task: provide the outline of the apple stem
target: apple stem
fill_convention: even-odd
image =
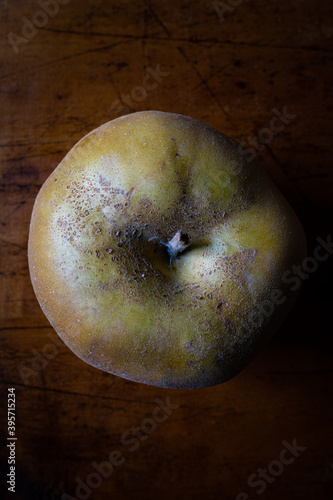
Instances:
[[[170,258],[170,268],[173,259],[177,258],[178,254],[182,252],[189,246],[190,242],[188,235],[179,230],[170,241],[166,243],[162,242],[161,242],[165,247],[166,245]]]

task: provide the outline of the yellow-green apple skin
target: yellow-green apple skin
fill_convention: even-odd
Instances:
[[[265,173],[254,161],[249,162],[237,143],[215,129],[186,116],[156,111],[146,111],[120,117],[95,129],[76,144],[45,182],[36,199],[31,220],[28,251],[31,279],[40,306],[56,331],[71,350],[86,362],[100,369],[133,381],[167,388],[203,388],[224,382],[239,373],[271,337],[287,315],[297,295],[281,279],[286,271],[301,263],[306,254],[305,236],[298,219],[290,206]]]

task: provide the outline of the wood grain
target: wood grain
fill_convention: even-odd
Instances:
[[[163,390],[126,381],[99,371],[83,363],[58,339],[40,309],[30,283],[27,259],[27,239],[33,202],[42,184],[72,146],[90,130],[125,113],[149,109],[181,113],[206,122],[239,141],[247,142],[268,127],[276,109],[296,116],[257,153],[257,158],[295,209],[307,233],[309,257],[318,244],[315,238],[332,234],[332,46],[332,11],[328,1],[244,1],[229,9],[222,22],[212,2],[137,0],[49,2],[59,11],[15,50],[7,34],[24,35],[25,19],[43,24],[40,3],[32,0],[3,2],[1,13],[1,159],[0,172],[1,208],[0,305],[1,351],[1,434],[7,438],[7,388],[15,386],[17,402],[17,471],[15,496],[6,490],[7,448],[2,445],[1,498],[58,500],[66,493],[76,499],[76,477],[85,482],[94,469],[92,463],[106,461],[113,450],[119,450],[125,460],[85,498],[202,500],[215,498],[234,499],[242,491],[255,500],[258,488],[248,485],[248,478],[278,459],[285,445],[294,441],[307,448],[266,486],[259,498],[273,500],[328,499],[333,497],[332,412],[332,258],[325,260],[306,280],[295,307],[275,337],[245,371],[226,384],[203,390]],[[121,441],[151,417],[158,403],[167,399],[177,407],[142,440],[135,451]],[[142,89],[149,70],[161,76],[149,79],[152,89]]]

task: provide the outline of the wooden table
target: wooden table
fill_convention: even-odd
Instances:
[[[319,263],[317,271],[308,275],[294,309],[272,341],[238,377],[219,386],[201,390],[165,390],[134,383],[99,371],[81,361],[59,340],[42,313],[33,292],[28,272],[27,242],[31,210],[38,190],[69,149],[90,130],[120,115],[149,108],[189,115],[207,123],[247,145],[257,139],[256,156],[296,211],[307,233],[309,257],[313,255],[319,236],[326,242],[332,232],[332,86],[332,12],[329,1],[265,0],[212,2],[208,1],[145,1],[13,0],[2,4],[1,75],[1,379],[2,383],[1,426],[2,440],[1,498],[37,500],[66,498],[194,500],[209,499],[330,500],[333,496],[332,407],[332,257]],[[16,495],[6,490],[7,469],[7,388],[16,388]],[[280,132],[270,133],[275,112],[289,114]],[[104,464],[104,479],[94,466],[112,459],[115,466]],[[151,418],[154,412],[168,417],[154,425]],[[78,479],[91,486],[76,491]],[[173,406],[166,410],[154,410],[164,402]],[[299,448],[285,452],[294,442]],[[141,425],[145,430],[135,437]]]

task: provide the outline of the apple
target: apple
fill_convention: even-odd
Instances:
[[[35,201],[31,220],[28,251],[31,280],[40,305],[51,324],[66,344],[78,357],[97,368],[133,381],[168,388],[203,388],[224,382],[238,374],[269,340],[287,315],[297,296],[283,281],[283,275],[294,264],[300,264],[306,253],[305,237],[300,222],[290,206],[263,170],[253,161],[249,163],[239,145],[222,133],[194,119],[177,114],[155,111],[144,111],[117,118],[95,129],[76,144],[44,183]]]

